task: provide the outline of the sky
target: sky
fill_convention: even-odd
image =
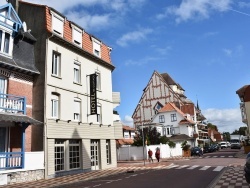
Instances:
[[[114,92],[120,92],[121,98],[121,104],[116,109],[120,115],[123,124],[132,126],[133,122],[131,117],[150,78],[155,70],[161,73],[167,73],[185,89],[185,95],[196,104],[198,100],[200,109],[208,122],[218,126],[219,132],[232,132],[246,125],[242,123],[240,108],[240,101],[236,91],[243,86],[250,84],[250,1],[246,0],[170,0],[166,1],[158,0],[75,0],[71,1],[65,0],[56,1],[46,0],[24,0],[33,3],[47,5],[66,15],[67,19],[73,21],[84,29],[88,33],[92,34],[113,49],[111,55],[113,65],[116,67],[112,74]],[[0,0],[1,5],[6,4],[6,0]]]

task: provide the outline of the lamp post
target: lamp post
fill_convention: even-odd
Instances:
[[[145,155],[144,146],[145,148],[144,143],[144,130],[143,132],[144,125],[142,121],[142,116],[141,103],[139,103],[141,115],[141,119],[142,131],[142,135],[143,149],[143,155],[144,167],[145,165]]]

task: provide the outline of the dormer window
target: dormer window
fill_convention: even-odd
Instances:
[[[52,17],[52,31],[57,34],[61,36],[63,36],[64,20],[64,18],[63,17],[59,15],[54,12],[51,11]]]
[[[11,32],[9,31],[3,30],[2,31],[0,27],[0,52],[5,55],[10,56],[12,56],[13,43],[13,39],[11,35]]]
[[[92,37],[93,45],[93,51],[94,55],[98,56],[96,57],[101,57],[101,41],[98,40]]]
[[[72,24],[72,40],[73,40],[72,42],[77,45],[81,47],[82,47],[82,37],[83,33],[82,29],[81,29],[78,27]]]
[[[161,103],[157,102],[154,108],[155,114],[158,114],[158,112],[163,106]]]

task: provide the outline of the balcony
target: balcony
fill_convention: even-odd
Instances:
[[[5,113],[17,113],[26,114],[26,97],[22,97],[9,94],[0,94],[0,112]]]
[[[23,152],[0,152],[0,170],[4,169],[7,170],[12,169],[23,168],[23,162],[24,158],[23,156]]]

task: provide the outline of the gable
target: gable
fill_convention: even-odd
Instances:
[[[7,4],[0,7],[0,25],[1,25],[13,31],[18,32],[19,29],[22,28],[22,23],[16,12],[13,7],[10,3]]]

